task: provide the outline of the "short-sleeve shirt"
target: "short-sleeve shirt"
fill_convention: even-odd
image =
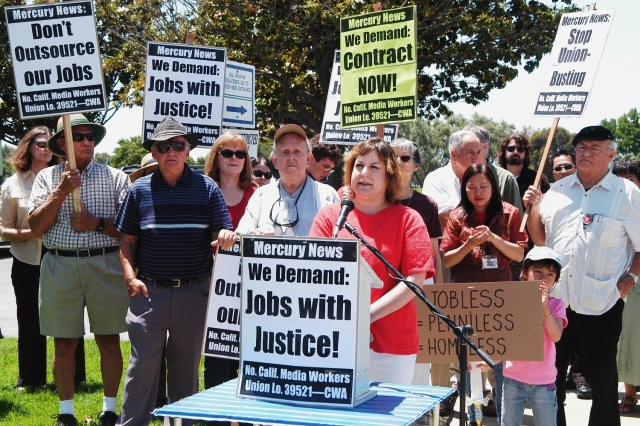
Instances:
[[[424,222],[417,212],[407,207],[394,203],[381,211],[372,215],[365,214],[354,208],[347,221],[371,244],[378,249],[389,262],[404,276],[425,272],[428,279],[435,275],[433,253]],[[419,342],[417,324],[417,313],[414,302],[410,301],[406,305],[371,324],[372,341],[370,346],[375,352],[402,355],[417,354]],[[361,255],[384,284],[383,289],[371,289],[371,303],[375,302],[400,283],[390,277],[383,263],[379,260],[365,247],[361,245]],[[340,203],[322,208],[315,219],[309,236],[330,237],[341,209]],[[338,238],[354,239],[353,235],[344,228],[338,234]]]
[[[213,180],[208,177],[193,172],[186,165],[183,174],[175,186],[167,184],[158,168],[152,175],[138,179],[134,182],[115,220],[115,225],[121,233],[138,237],[134,261],[141,274],[157,279],[193,278],[211,273],[213,262],[211,247],[213,233],[225,229],[232,229],[232,224],[222,194]]]
[[[544,330],[543,339],[543,361],[506,361],[504,367],[504,376],[522,383],[533,385],[545,385],[555,383],[557,371],[555,364],[556,360],[556,353],[555,344],[550,337],[547,331],[545,322],[543,318],[543,326]],[[562,321],[562,328],[567,327],[566,309],[564,304],[560,299],[550,298],[548,304],[553,318],[560,318]]]
[[[414,190],[412,195],[408,202],[406,199],[401,201],[401,204],[411,208],[418,212],[423,219],[428,231],[429,237],[432,238],[441,238],[443,234],[438,215],[438,204],[431,198]]]
[[[460,263],[451,268],[452,272],[452,279],[462,283],[469,282],[487,282],[512,281],[511,260],[491,244],[487,243],[473,248],[471,252],[466,255]],[[440,248],[444,253],[459,247],[469,239],[472,229],[482,225],[474,213],[467,215],[462,207],[458,207],[451,214],[444,231],[444,235]],[[504,240],[517,244],[523,248],[527,248],[528,236],[525,232],[520,232],[521,219],[519,209],[503,201],[503,212],[493,218],[487,225],[492,232]],[[497,258],[498,264],[498,269],[482,269],[482,259],[485,254]]]
[[[554,249],[562,259],[563,271],[553,296],[559,298],[575,312],[586,315],[600,315],[610,310],[621,297],[616,283],[624,275],[636,252],[640,251],[640,192],[634,184],[609,172],[603,179],[587,191],[580,181],[577,173],[560,180],[546,193],[540,205],[540,217],[545,230],[546,241],[545,245]]]
[[[80,198],[89,212],[95,216],[106,219],[114,218],[123,202],[130,185],[128,177],[125,173],[109,166],[91,161],[81,174]],[[119,245],[119,239],[95,230],[76,232],[71,227],[70,216],[73,211],[72,193],[63,202],[52,226],[43,235],[44,246],[48,249],[77,250],[83,248],[99,248]],[[31,193],[28,208],[30,214],[47,200],[60,183],[67,163],[63,163],[41,170],[35,180]]]

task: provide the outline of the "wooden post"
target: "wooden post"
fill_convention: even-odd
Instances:
[[[377,125],[376,137],[380,138],[384,138],[384,125]],[[382,6],[381,3],[375,3],[373,6],[373,10],[376,11],[380,11],[382,10]]]
[[[66,155],[68,163],[69,170],[76,168],[76,161],[75,157],[74,144],[72,136],[72,132],[69,113],[62,116],[64,130],[64,134],[66,147]],[[79,191],[79,188],[75,188],[72,193],[73,208],[75,212],[81,212],[81,203]]]

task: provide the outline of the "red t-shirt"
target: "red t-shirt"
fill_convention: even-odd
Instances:
[[[347,220],[370,244],[377,248],[388,261],[404,276],[426,271],[426,279],[435,276],[433,253],[424,221],[416,211],[398,204],[394,204],[373,215],[367,215],[354,208]],[[370,346],[375,352],[402,355],[418,354],[419,342],[417,323],[417,313],[413,300],[401,308],[371,324],[373,339]],[[384,284],[383,289],[371,289],[371,303],[375,302],[400,283],[389,276],[383,263],[379,260],[365,247],[361,245],[361,254]],[[340,203],[336,203],[322,208],[315,217],[309,236],[322,237],[330,237],[341,209]],[[342,229],[337,238],[355,238],[349,231]]]
[[[234,206],[227,205],[228,210],[232,223],[234,231],[238,226],[239,222],[244,214],[249,200],[253,194],[258,188],[252,185],[245,189],[243,197],[239,203]]]

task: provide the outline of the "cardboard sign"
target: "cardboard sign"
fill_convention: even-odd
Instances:
[[[240,262],[240,243],[237,242],[227,250],[218,249],[215,262],[210,289],[205,331],[203,343],[203,355],[224,358],[239,359],[240,327],[240,307],[241,285]]]
[[[242,247],[241,372],[237,392],[238,396],[303,404],[353,406],[363,389],[357,389],[357,380],[368,371],[369,311],[369,287],[358,285],[359,265],[359,241],[352,240],[242,236]],[[368,383],[364,383],[364,392],[368,390]]]
[[[244,137],[247,142],[249,156],[252,158],[257,158],[258,154],[259,132],[257,130],[237,129],[223,129],[223,133],[230,131],[232,131]]]
[[[227,60],[225,76],[224,106],[223,113],[223,125],[234,127],[250,128],[251,129],[255,128],[255,66],[243,64]]]
[[[148,42],[146,78],[143,112],[143,140],[150,139],[156,126],[167,116],[171,116],[184,125],[187,132],[197,134],[200,142],[199,147],[211,147],[221,133],[226,55],[226,49],[167,43]]]
[[[377,126],[367,126],[344,129],[340,128],[340,95],[341,91],[340,72],[340,51],[336,49],[335,54],[330,83],[330,89],[327,95],[327,100],[325,105],[320,142],[334,144],[353,145],[376,136],[377,134]],[[384,126],[384,140],[390,142],[397,138],[398,130],[398,125],[393,124]]]
[[[526,282],[512,282],[450,284],[434,285],[423,288],[427,298],[439,309],[459,326],[472,325],[475,333],[469,338],[495,360],[518,360],[541,361],[543,357],[543,323],[541,305],[540,281]],[[455,336],[447,325],[439,319],[422,303],[416,303],[418,310],[418,325],[420,337],[420,351],[416,362],[423,363],[436,363],[459,362]],[[468,356],[470,361],[481,360],[476,353],[469,348]]]
[[[6,7],[5,10],[20,117],[30,119],[55,115],[104,110],[107,105],[92,1],[79,1],[28,6]]]
[[[401,8],[342,18],[340,24],[341,76],[343,84],[341,96],[341,127],[345,128],[369,125],[412,121],[416,119],[417,100],[416,95],[417,85],[416,6],[409,6]]]
[[[560,117],[568,116],[579,117],[583,114],[594,82],[597,70],[605,45],[615,10],[611,9],[562,14],[558,29],[540,91],[534,115],[544,115]]]

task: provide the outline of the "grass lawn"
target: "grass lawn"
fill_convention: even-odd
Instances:
[[[53,381],[52,371],[49,365],[46,385],[33,391],[23,391],[19,392],[15,390],[18,374],[17,338],[5,338],[0,340],[0,425],[39,426],[53,425],[55,423],[51,416],[59,412],[58,398]],[[87,381],[75,387],[75,405],[76,417],[80,424],[86,424],[91,419],[96,419],[102,408],[102,385],[99,361],[99,352],[94,339],[85,339],[86,369]],[[129,341],[121,342],[125,371],[127,366],[130,352],[130,346]],[[49,360],[53,353],[53,339],[48,337],[47,342]],[[122,388],[122,382],[118,394],[118,413],[121,406]],[[203,387],[202,368],[200,368],[200,391]],[[160,421],[153,421],[151,425],[158,426],[163,425]],[[90,422],[97,425],[97,422]]]

